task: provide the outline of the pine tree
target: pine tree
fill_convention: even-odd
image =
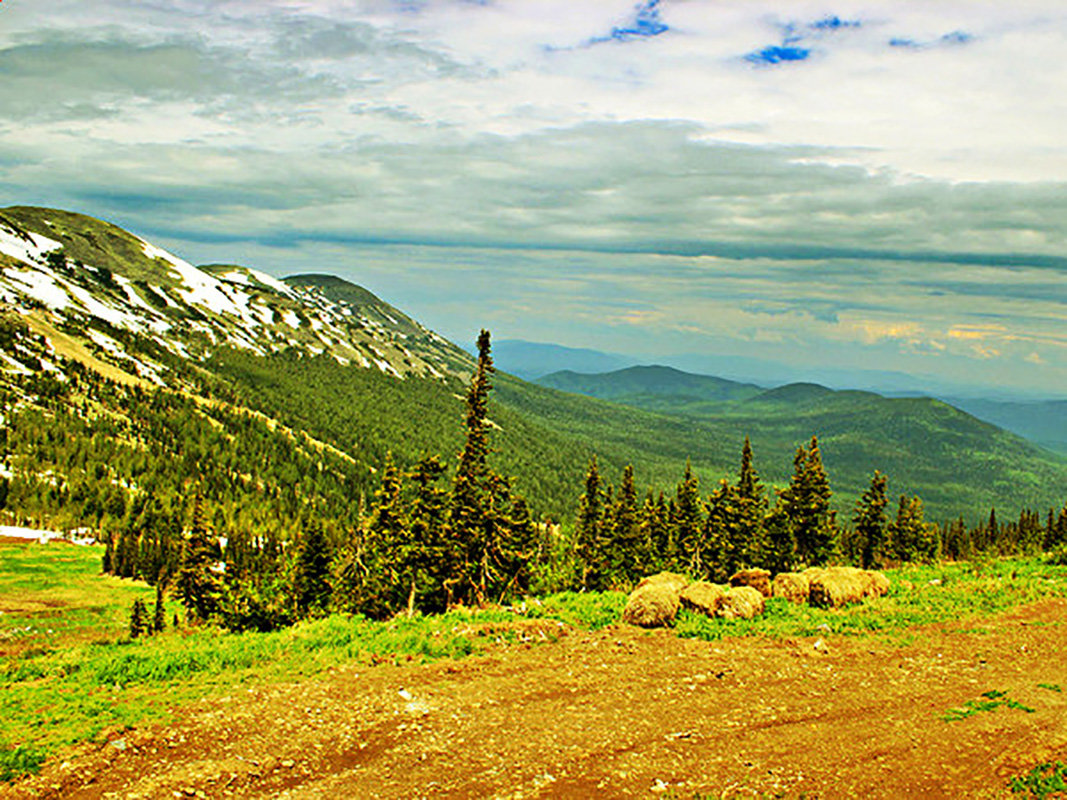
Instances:
[[[708,515],[704,526],[702,572],[699,577],[722,583],[739,568],[743,559],[744,544],[741,539],[742,521],[741,499],[737,488],[724,478],[708,500]]]
[[[794,460],[794,473],[790,486],[780,494],[780,503],[792,529],[796,543],[797,555],[802,562],[810,566],[817,566],[827,563],[835,551],[837,533],[830,507],[831,490],[822,462],[817,437],[813,436],[809,448],[799,447]]]
[[[329,544],[325,537],[321,522],[313,517],[305,521],[301,538],[299,540],[293,577],[293,592],[297,613],[301,617],[324,612],[328,606],[330,597],[330,587],[329,583],[331,555]]]
[[[487,543],[485,538],[488,521],[488,472],[487,459],[489,451],[487,424],[488,396],[491,389],[491,376],[494,370],[490,350],[490,333],[483,329],[478,338],[478,361],[466,397],[466,442],[459,455],[459,463],[453,484],[449,518],[456,558],[454,571],[445,584],[452,602],[483,605],[487,599],[487,587],[484,582],[484,569]]]
[[[642,540],[648,543],[650,551],[648,571],[661,570],[666,569],[672,554],[672,550],[669,521],[669,513],[664,494],[661,490],[656,500],[649,492],[646,498],[641,512],[640,523]]]
[[[411,506],[409,548],[403,559],[401,571],[408,590],[407,608],[410,615],[416,607],[426,611],[442,611],[446,606],[447,601],[443,588],[444,582],[451,573],[453,554],[449,548],[447,524],[447,494],[436,486],[445,471],[445,467],[436,456],[425,456],[408,475],[415,488],[415,495]]]
[[[879,569],[884,567],[890,551],[890,543],[888,539],[888,518],[886,512],[888,501],[886,496],[887,484],[887,477],[876,470],[872,477],[870,485],[857,504],[853,519],[857,534],[860,538],[861,556],[861,567],[868,569]]]
[[[147,633],[149,621],[146,606],[142,598],[137,598],[133,603],[131,611],[129,626],[129,635],[131,639],[135,639]]]
[[[768,556],[769,543],[765,523],[768,511],[768,503],[763,486],[754,465],[754,459],[749,439],[746,435],[744,442],[737,489],[739,508],[739,516],[735,538],[740,564],[747,567],[764,567]]]
[[[609,566],[609,583],[620,588],[631,586],[637,579],[643,575],[648,565],[648,547],[642,542],[633,467],[629,465],[624,469],[617,499],[611,514],[609,542],[607,548],[607,554]]]
[[[183,544],[181,558],[176,583],[176,591],[192,621],[207,621],[218,611],[221,591],[221,581],[213,568],[218,556],[218,546],[207,527],[205,521],[202,495],[198,485],[194,498],[193,515],[189,533]]]
[[[575,531],[575,542],[576,552],[581,572],[581,588],[591,590],[600,589],[606,570],[603,549],[603,525],[605,514],[605,499],[596,456],[594,455],[590,461],[585,481],[585,490],[579,500],[579,508]]]
[[[924,512],[922,500],[917,496],[910,498],[900,495],[896,519],[890,526],[889,534],[895,557],[902,562],[931,562],[939,556],[940,536],[937,526],[924,522]]]
[[[703,555],[704,505],[700,497],[698,480],[692,469],[690,462],[687,458],[685,473],[676,490],[675,514],[672,520],[672,536],[677,552],[677,562],[673,567],[687,571],[693,575],[703,574],[704,570],[702,561]]]
[[[165,586],[163,581],[157,581],[155,603],[151,629],[152,633],[160,633],[165,629],[166,625],[165,617],[166,613],[164,600]]]
[[[797,565],[796,541],[793,527],[785,508],[785,503],[782,499],[785,490],[781,490],[778,501],[766,518],[765,526],[768,538],[768,550],[763,566],[775,574],[792,571]]]

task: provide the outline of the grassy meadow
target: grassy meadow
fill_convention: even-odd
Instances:
[[[155,591],[143,583],[99,575],[102,547],[2,543],[0,555],[0,780],[36,769],[43,760],[79,742],[96,739],[123,727],[167,720],[174,707],[233,692],[235,688],[304,679],[343,664],[418,663],[444,658],[461,658],[504,640],[548,641],[560,625],[589,630],[617,622],[626,598],[623,593],[557,594],[508,608],[493,608],[377,622],[337,614],[271,633],[229,634],[214,628],[174,628],[171,623],[178,604],[168,600],[168,630],[151,638],[128,639],[129,607],[137,596],[151,604]],[[1067,567],[1049,565],[1036,558],[981,563],[907,567],[889,572],[893,587],[889,596],[838,611],[819,610],[771,599],[765,616],[754,620],[715,620],[682,611],[675,626],[678,635],[711,640],[737,636],[876,635],[906,645],[914,625],[957,620],[963,622],[1045,597],[1067,595]]]

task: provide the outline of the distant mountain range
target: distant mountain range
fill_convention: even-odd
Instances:
[[[377,474],[388,454],[404,469],[431,452],[450,463],[461,442],[463,389],[473,367],[472,356],[367,290],[331,275],[297,275],[282,281],[248,266],[219,264],[197,267],[112,224],[56,208],[0,208],[0,399],[9,433],[0,473],[12,477],[8,505],[36,515],[103,525],[149,493],[182,503],[192,477],[201,481],[223,524],[290,527],[312,507],[341,525],[378,486]],[[944,403],[798,384],[772,388],[664,367],[633,366],[609,354],[507,341],[494,343],[498,368],[490,411],[496,469],[514,477],[536,512],[571,519],[588,459],[595,453],[609,479],[633,463],[640,486],[671,491],[690,458],[707,491],[736,469],[742,438],[750,435],[763,479],[781,486],[788,479],[796,446],[818,433],[839,509],[845,516],[876,468],[890,474],[892,491],[921,493],[935,517],[965,513],[972,519],[1011,508],[1062,505],[1067,461]],[[562,362],[608,373],[546,375],[537,385],[506,373],[533,374]]]

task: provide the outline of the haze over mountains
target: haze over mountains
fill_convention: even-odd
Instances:
[[[237,514],[286,521],[310,503],[340,522],[377,489],[379,470],[388,456],[405,468],[429,452],[450,460],[460,444],[461,397],[473,363],[469,354],[365,289],[334,276],[304,274],[281,281],[250,267],[218,264],[198,268],[126,231],[87,216],[53,209],[14,207],[0,210],[0,296],[9,310],[4,348],[6,406],[14,416],[49,414],[67,442],[63,447],[43,441],[28,427],[11,440],[8,468],[17,477],[15,494],[42,515],[90,510],[103,521],[117,486],[139,487],[138,470],[152,469],[157,491],[181,497],[188,476],[171,467],[186,462]],[[934,399],[890,399],[868,392],[834,391],[812,384],[765,387],[661,367],[635,367],[598,376],[557,374],[537,385],[500,373],[491,400],[494,460],[528,498],[535,513],[571,518],[584,470],[593,453],[611,480],[632,463],[641,488],[672,490],[689,458],[708,492],[720,478],[735,472],[742,439],[750,435],[763,479],[782,485],[789,479],[795,447],[818,434],[840,514],[846,515],[876,468],[889,474],[893,493],[920,493],[933,517],[963,514],[977,520],[994,505],[1003,510],[1061,505],[1067,462],[1021,439]],[[52,498],[49,486],[77,487],[87,507]],[[592,352],[553,351],[603,366],[613,362]],[[86,389],[84,367],[118,383]],[[505,371],[521,348],[510,342],[496,352]],[[79,448],[86,466],[73,466],[65,448]],[[94,472],[87,449],[110,467]],[[166,406],[169,422],[160,428],[159,404]],[[136,464],[146,451],[152,455],[148,466]]]
[[[591,377],[635,366],[662,366],[686,372],[694,380],[709,378],[713,382],[725,380],[767,388],[796,383],[814,383],[832,389],[870,391],[889,397],[935,397],[980,419],[1011,431],[1051,450],[1067,453],[1067,400],[1032,395],[1025,386],[1011,392],[977,384],[961,384],[945,381],[933,376],[915,376],[904,373],[873,370],[845,370],[826,367],[815,372],[786,364],[727,356],[701,355],[668,356],[650,363],[624,355],[509,339],[499,354],[498,363],[509,372],[543,384],[608,399],[618,390],[619,381],[579,380],[572,376],[560,380],[552,373],[574,373]],[[705,371],[700,365],[719,368]]]

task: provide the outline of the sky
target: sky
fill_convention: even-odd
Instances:
[[[763,359],[802,369],[895,371],[997,391],[1067,397],[1067,10],[1061,0],[842,2],[736,0],[233,0],[1,0],[0,5],[0,204],[53,205],[113,221],[196,263],[244,263],[278,275],[329,271],[359,283],[455,341],[468,344],[483,326],[495,336],[599,349],[653,361],[697,354]]]

